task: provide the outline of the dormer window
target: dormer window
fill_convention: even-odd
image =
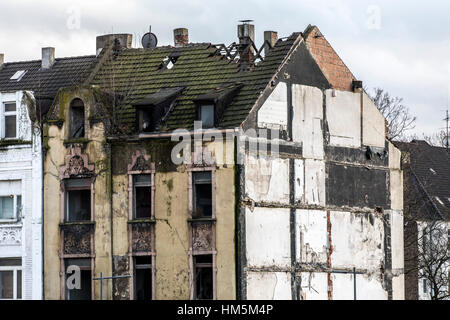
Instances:
[[[196,120],[201,121],[202,123],[202,128],[212,128],[217,126],[227,106],[230,105],[235,96],[237,95],[242,85],[237,83],[231,84],[224,84],[205,93],[198,96],[193,100],[196,105]]]
[[[200,105],[200,119],[202,123],[202,128],[210,128],[214,127],[214,114],[215,106],[211,104]]]
[[[85,136],[85,111],[84,104],[82,100],[77,98],[71,102],[70,106],[69,115],[70,119],[69,130],[70,130],[69,137],[72,138],[80,138]]]
[[[184,88],[185,87],[175,87],[171,88],[164,88],[157,92],[146,97],[134,105],[136,109],[137,121],[137,130],[142,133],[158,131],[167,118],[169,114],[176,104],[176,100]]]

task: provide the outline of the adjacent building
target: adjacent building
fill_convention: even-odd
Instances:
[[[405,273],[405,298],[409,300],[449,299],[450,289],[450,154],[447,148],[433,146],[422,140],[414,140],[410,143],[396,142],[396,146],[402,151],[402,166],[404,177],[404,211],[405,227],[404,231]]]
[[[42,48],[43,60],[8,63],[4,63],[4,55],[0,53],[0,299],[43,299],[43,237],[42,233],[43,219],[43,161],[41,128],[42,118],[60,87],[76,84],[83,73],[92,62],[94,57],[70,58],[54,59],[54,48]]]

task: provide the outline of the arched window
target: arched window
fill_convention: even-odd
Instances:
[[[84,104],[82,100],[78,98],[71,101],[69,115],[70,119],[69,130],[69,138],[77,138],[84,137],[85,133],[85,111]]]

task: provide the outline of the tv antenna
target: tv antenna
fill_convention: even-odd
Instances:
[[[446,121],[446,134],[443,139],[442,143],[446,146],[447,152],[448,154],[450,141],[449,130],[449,119],[450,121],[448,109],[446,111],[446,117],[442,120]]]

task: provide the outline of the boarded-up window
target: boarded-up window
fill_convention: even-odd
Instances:
[[[134,296],[135,300],[152,300],[152,275],[151,256],[140,256],[134,258],[134,290],[135,288]]]
[[[193,172],[193,195],[194,197],[193,202],[194,204],[193,217],[201,218],[202,217],[212,217],[212,196],[211,171],[203,171],[201,172]]]
[[[212,259],[212,255],[208,254],[206,255],[198,255],[194,256],[194,274],[195,296],[194,294],[195,299],[213,299],[213,276]]]
[[[70,107],[70,122],[69,126],[70,134],[69,132],[70,138],[77,138],[84,137],[85,133],[85,111],[84,104],[82,100],[77,98],[72,101]]]
[[[133,175],[134,197],[134,218],[138,219],[141,218],[147,218],[151,217],[151,175],[146,174],[144,175]]]

